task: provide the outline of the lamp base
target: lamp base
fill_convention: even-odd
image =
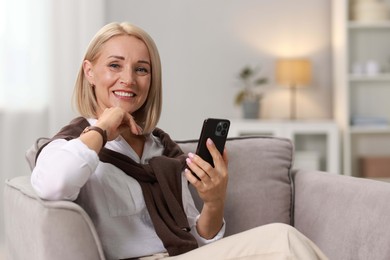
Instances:
[[[295,120],[297,119],[296,112],[296,86],[295,84],[291,84],[290,89],[290,120]]]

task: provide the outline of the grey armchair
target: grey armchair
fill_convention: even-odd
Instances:
[[[390,196],[390,184],[386,183],[337,175],[329,173],[298,170],[292,172],[293,148],[290,140],[270,137],[252,137],[227,140],[230,161],[229,166],[230,175],[225,215],[227,225],[226,236],[261,225],[277,222],[293,225],[318,245],[330,259],[390,259],[390,226],[388,222],[390,215],[390,205],[387,201]],[[31,186],[29,176],[22,176],[7,181],[5,188],[5,209],[6,253],[8,260],[31,259],[65,259],[105,259],[99,239],[90,218],[80,206],[73,202],[59,201],[44,201],[38,198]],[[180,142],[182,149],[186,152],[196,150],[196,141]],[[196,203],[200,206],[200,200],[193,193]]]

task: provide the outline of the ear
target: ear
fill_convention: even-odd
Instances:
[[[86,78],[90,84],[95,85],[94,80],[93,66],[91,62],[88,60],[84,60],[83,64],[83,68],[84,74]]]

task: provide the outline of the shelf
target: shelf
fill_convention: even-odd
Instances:
[[[350,21],[348,24],[348,28],[351,29],[390,29],[390,21],[384,21],[370,22],[366,22]]]
[[[343,174],[359,177],[362,173],[359,158],[363,156],[369,156],[389,153],[390,141],[390,104],[389,100],[390,92],[390,47],[390,19],[378,21],[366,21],[350,20],[350,16],[355,14],[353,9],[354,0],[333,0],[332,29],[332,38],[335,94],[335,116],[338,123],[341,127],[342,135],[342,144]],[[390,6],[390,0],[384,0],[385,4]],[[371,67],[375,62],[378,66]],[[377,72],[375,74],[366,72]]]
[[[295,149],[299,151],[297,155],[299,158],[298,162],[312,168],[316,161],[321,165],[317,170],[321,170],[333,173],[340,173],[339,150],[339,130],[337,124],[331,120],[301,120],[294,121],[286,120],[251,120],[245,119],[243,120],[232,120],[229,132],[229,137],[233,137],[249,135],[268,135],[290,139],[294,144]]]
[[[390,125],[368,125],[366,126],[351,126],[350,129],[350,133],[353,134],[390,134]]]
[[[379,73],[381,74],[373,75],[360,75],[350,74],[349,77],[349,81],[354,82],[374,81],[390,81],[390,73]]]

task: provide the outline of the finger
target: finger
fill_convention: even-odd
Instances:
[[[130,114],[126,113],[126,115],[125,115],[127,120],[126,120],[129,126],[132,133],[136,135],[142,135],[143,131],[143,129],[141,128]]]
[[[216,166],[223,160],[223,159],[221,154],[216,147],[213,141],[209,138],[208,138],[206,142],[206,145],[213,159],[215,167]]]
[[[218,173],[217,177],[223,177],[223,178],[227,177],[228,155],[226,147],[224,149],[222,155],[220,153],[211,139],[208,139],[206,144],[213,159],[215,172],[214,170],[213,172]]]
[[[198,190],[201,186],[201,182],[195,175],[194,177],[194,173],[192,173],[187,167],[184,171],[185,176],[188,181]]]
[[[208,175],[206,170],[203,169],[199,163],[200,159],[202,162],[202,159],[198,156],[195,155],[191,153],[189,153],[189,158],[186,159],[187,166],[193,171],[200,180],[204,182],[208,180],[209,179],[209,175]]]

